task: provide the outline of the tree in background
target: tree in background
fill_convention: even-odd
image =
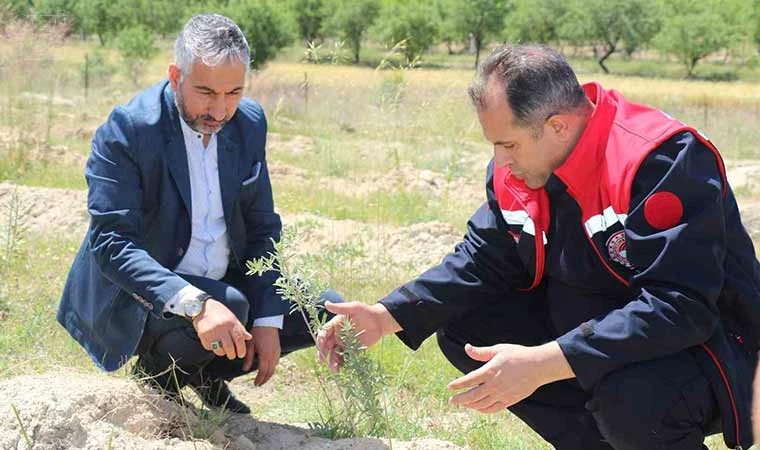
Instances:
[[[753,13],[752,16],[753,22],[751,26],[752,28],[752,38],[755,45],[758,53],[760,53],[760,0],[754,0],[752,6]]]
[[[375,26],[375,30],[381,41],[391,47],[395,46],[400,42],[404,41],[403,52],[408,64],[421,57],[422,53],[429,49],[436,41],[438,37],[438,27],[434,7],[424,0],[387,0],[383,6],[381,13]]]
[[[123,59],[125,71],[136,86],[139,86],[140,80],[140,76],[146,63],[156,54],[158,50],[156,46],[153,32],[140,25],[136,25],[122,30],[115,39],[115,45]]]
[[[282,15],[282,11],[276,8],[266,0],[238,0],[230,2],[221,13],[235,21],[245,35],[251,50],[251,68],[259,69],[268,61],[274,58],[279,50],[293,42],[294,38],[290,25],[286,17]]]
[[[593,45],[595,56],[599,65],[605,73],[610,73],[604,62],[614,53],[623,49],[629,54],[651,41],[660,29],[661,25],[659,6],[656,0],[570,0],[568,4],[568,11],[563,20],[561,35],[576,44],[589,43]]]
[[[109,38],[111,37],[121,29],[121,17],[112,6],[110,0],[79,0],[75,8],[76,14],[81,21],[77,28],[84,34],[95,34],[98,38],[101,45],[105,45]]]
[[[752,6],[748,0],[668,0],[664,5],[664,19],[662,29],[655,39],[655,44],[661,51],[675,55],[685,66],[688,77],[692,77],[697,63],[705,57],[718,50],[731,47],[747,41],[751,35],[752,19]]]
[[[28,0],[6,0],[4,5],[0,5],[4,12],[7,19],[12,20],[17,16],[26,15],[30,13],[32,9],[33,4]]]
[[[331,31],[331,35],[337,36],[344,40],[351,49],[353,54],[354,63],[360,62],[360,55],[361,45],[367,30],[375,21],[380,11],[380,4],[375,0],[331,0],[328,5],[328,27]]]
[[[306,42],[313,42],[318,40],[322,41],[323,35],[324,22],[327,16],[327,10],[326,6],[322,0],[290,0],[289,5],[291,13],[297,25],[299,37]]]
[[[513,9],[506,24],[506,37],[511,41],[523,43],[559,43],[562,37],[560,33],[567,11],[567,0],[514,0]]]
[[[476,57],[475,66],[477,67],[481,50],[493,37],[502,37],[505,24],[505,19],[509,11],[510,3],[506,0],[447,0],[452,29],[464,40],[470,41],[473,45]]]
[[[452,17],[452,13],[449,9],[450,0],[435,0],[433,8],[434,8],[438,25],[439,38],[446,46],[448,54],[450,55],[454,54],[453,48],[453,44],[461,41],[461,39],[454,27]]]

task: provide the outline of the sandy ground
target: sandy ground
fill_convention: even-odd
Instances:
[[[70,372],[18,377],[0,381],[0,450],[28,450],[25,434],[33,445],[32,450],[66,450],[71,449],[94,450],[113,449],[170,450],[385,450],[390,448],[386,441],[372,438],[329,440],[313,436],[307,428],[259,421],[249,415],[232,415],[217,427],[215,419],[199,419],[194,412],[194,407],[184,407],[169,401],[129,380],[107,376],[88,375]],[[428,438],[411,442],[393,441],[391,448],[401,450],[458,450],[462,448],[449,443]],[[205,433],[205,439],[193,438],[191,430]]]

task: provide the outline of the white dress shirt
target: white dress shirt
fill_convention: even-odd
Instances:
[[[191,237],[189,246],[175,271],[181,274],[193,275],[218,280],[224,277],[228,267],[230,250],[222,202],[218,170],[217,135],[212,133],[206,148],[203,144],[203,135],[191,129],[181,117],[180,119],[187,156],[191,191]],[[180,306],[183,300],[192,298],[203,292],[196,287],[189,284],[178,291],[166,304],[164,312],[184,315],[184,310]],[[254,319],[253,327],[265,326],[282,328],[283,315]]]

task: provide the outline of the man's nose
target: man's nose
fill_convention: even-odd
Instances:
[[[495,166],[499,167],[510,166],[514,163],[514,159],[503,149],[494,149],[494,162]]]
[[[209,113],[215,121],[221,121],[225,118],[226,114],[226,105],[224,95],[217,95],[214,99],[210,106]]]

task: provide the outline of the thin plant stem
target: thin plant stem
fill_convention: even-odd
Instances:
[[[12,409],[21,429],[21,432],[26,444],[28,450],[32,450],[33,446],[31,440],[28,435],[26,428],[21,420],[20,415],[15,405],[11,404],[11,409]]]

